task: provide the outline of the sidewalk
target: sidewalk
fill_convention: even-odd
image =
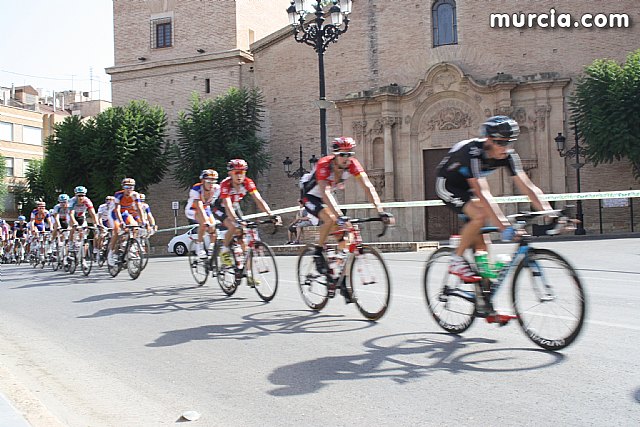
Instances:
[[[0,425],[3,427],[31,427],[31,426],[22,415],[7,399],[1,392],[0,394]]]

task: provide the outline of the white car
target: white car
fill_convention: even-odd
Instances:
[[[168,244],[167,249],[169,253],[174,253],[179,256],[183,256],[188,254],[188,251],[193,251],[195,247],[195,242],[197,239],[198,227],[199,226],[195,225],[184,233],[176,236],[172,238]],[[207,248],[209,242],[209,237],[208,233],[205,233],[204,241]]]

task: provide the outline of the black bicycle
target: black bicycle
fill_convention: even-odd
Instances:
[[[503,325],[516,318],[525,333],[536,345],[548,350],[560,350],[571,344],[579,334],[584,323],[586,307],[586,298],[582,284],[573,266],[565,259],[554,251],[530,246],[530,236],[524,233],[509,263],[493,273],[494,278],[482,275],[475,264],[470,265],[482,278],[482,282],[464,283],[459,277],[449,273],[449,262],[456,249],[452,247],[442,247],[434,252],[427,261],[424,276],[424,288],[428,310],[440,327],[450,333],[459,334],[468,329],[477,317],[485,317],[488,322]],[[514,273],[511,282],[511,300],[515,315],[499,314],[494,310],[492,302],[494,296],[510,273]],[[517,214],[509,217],[517,229],[523,229],[526,224],[543,215],[555,214],[564,215],[562,210]],[[567,221],[563,218],[551,234],[566,228]],[[481,232],[486,233],[497,231],[496,227],[485,227]]]
[[[297,271],[299,287],[303,300],[308,307],[317,311],[322,310],[338,289],[348,303],[353,302],[364,317],[370,320],[379,320],[386,312],[390,303],[391,291],[391,283],[387,267],[381,254],[375,247],[363,243],[357,223],[383,221],[379,216],[370,218],[350,219],[351,226],[345,226],[332,234],[340,234],[347,233],[352,236],[347,253],[338,253],[317,255],[315,245],[306,245],[300,253],[297,264]],[[324,265],[328,267],[325,273],[320,273],[315,259],[319,256],[324,257]],[[386,234],[387,224],[383,222],[383,229],[378,238]]]
[[[189,251],[189,263],[192,274],[198,284],[204,285],[210,273],[216,278],[220,287],[226,295],[231,296],[236,292],[243,278],[247,278],[247,284],[255,289],[260,298],[267,302],[272,300],[277,292],[279,276],[274,254],[269,245],[259,239],[258,224],[274,224],[274,231],[276,225],[274,219],[270,219],[255,221],[242,220],[240,224],[241,232],[236,234],[233,238],[230,247],[230,251],[233,261],[232,265],[225,265],[219,255],[225,230],[219,230],[217,239],[213,247],[207,250],[208,254],[207,259],[202,260],[193,251]]]
[[[109,274],[113,277],[117,276],[120,271],[124,268],[127,268],[129,274],[132,279],[137,279],[142,271],[143,257],[142,250],[140,244],[135,236],[135,229],[139,227],[138,225],[125,225],[126,231],[121,237],[120,241],[117,247],[117,259],[115,265],[108,265]]]

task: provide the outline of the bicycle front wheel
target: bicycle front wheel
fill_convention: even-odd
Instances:
[[[80,262],[82,271],[85,276],[89,275],[92,269],[93,261],[93,245],[91,240],[85,240],[82,245],[81,249],[81,253]]]
[[[142,268],[142,269],[146,268],[147,265],[149,260],[150,252],[150,248],[151,248],[149,239],[147,237],[143,237],[145,238],[140,239],[140,244],[143,257]]]
[[[143,257],[141,248],[139,242],[135,239],[128,239],[127,245],[125,254],[127,269],[130,276],[134,280],[138,278],[142,270]]]
[[[235,265],[225,265],[220,257],[220,251],[221,243],[216,241],[216,248],[214,248],[215,260],[215,264],[214,268],[217,280],[220,287],[227,296],[231,296],[236,292],[241,280],[242,279],[237,277]]]
[[[268,302],[272,300],[277,292],[278,284],[278,272],[275,257],[271,248],[265,243],[257,241],[249,256],[251,268],[246,270],[249,276],[247,279],[248,281],[252,280],[256,291],[262,300]]]
[[[560,350],[571,344],[579,334],[583,325],[585,315],[586,301],[583,287],[575,270],[567,261],[555,252],[544,249],[530,248],[528,253],[519,263],[514,274],[512,285],[512,301],[517,318],[526,335],[537,345],[548,350]]]
[[[188,251],[188,260],[191,273],[196,282],[199,286],[203,286],[206,282],[208,278],[208,270],[207,265],[209,261],[208,259],[200,259],[197,254],[193,251]]]
[[[314,310],[319,311],[325,307],[328,301],[328,279],[327,275],[319,273],[316,268],[315,255],[316,248],[312,245],[306,245],[303,249],[299,256],[297,266],[298,283],[301,295],[303,300],[308,307]],[[325,254],[321,255],[325,257],[324,265],[328,265]]]
[[[424,276],[424,289],[428,309],[434,319],[439,326],[448,332],[456,334],[462,333],[470,327],[475,318],[475,294],[474,285],[462,282],[459,277],[449,273],[449,266],[451,258],[454,253],[454,249],[450,247],[442,247],[434,252],[427,261]]]
[[[351,298],[356,305],[363,316],[370,320],[379,320],[386,312],[390,303],[391,289],[389,274],[385,263],[380,252],[376,248],[368,246],[363,246],[355,255],[351,263],[348,281],[350,285]]]

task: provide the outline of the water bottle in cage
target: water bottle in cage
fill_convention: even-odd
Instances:
[[[244,264],[244,256],[241,245],[238,241],[234,241],[233,245],[232,243],[232,248],[236,264],[236,268],[241,269],[243,269],[242,268]]]

